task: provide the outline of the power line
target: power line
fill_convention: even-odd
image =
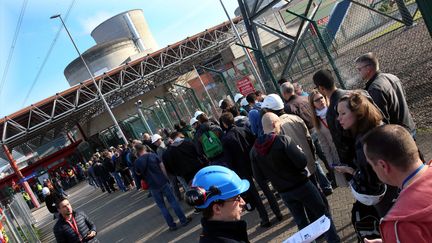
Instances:
[[[48,60],[55,45],[60,34],[63,29],[63,25],[60,25],[60,27],[57,32],[52,42],[46,55],[45,56],[41,66],[38,71],[35,78],[34,79],[29,90],[26,95],[22,104],[22,107],[24,107],[27,101],[41,74]],[[69,6],[65,16],[65,22],[66,22],[72,9],[74,5],[76,0],[73,0]]]
[[[0,97],[5,83],[5,82],[9,69],[10,64],[12,60],[13,55],[17,39],[18,39],[18,35],[20,31],[21,26],[24,15],[28,1],[29,0],[24,0],[23,4],[21,8],[20,14],[13,38],[13,39],[9,52],[8,58],[6,62],[5,68],[3,73],[2,78],[0,82]]]

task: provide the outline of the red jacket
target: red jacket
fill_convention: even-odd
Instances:
[[[402,190],[396,202],[392,208],[382,220],[380,226],[383,242],[388,243],[401,243],[410,242],[421,243],[432,242],[432,166],[429,165],[428,169],[416,180],[406,188]]]

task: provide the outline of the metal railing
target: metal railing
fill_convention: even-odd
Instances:
[[[5,205],[0,205],[2,209],[0,212],[1,223],[3,224],[3,230],[2,234],[5,234],[9,242],[16,242],[18,243],[27,242],[31,243],[36,242],[40,242],[36,231],[34,227],[36,222],[32,215],[30,210],[28,206],[24,200],[21,194],[15,194],[11,202]]]

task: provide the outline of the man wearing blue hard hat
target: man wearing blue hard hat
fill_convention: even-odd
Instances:
[[[200,243],[211,242],[249,242],[247,234],[247,226],[246,221],[241,220],[241,215],[244,209],[245,202],[240,195],[249,189],[250,183],[246,180],[241,178],[233,171],[225,167],[215,165],[213,166],[208,166],[198,171],[193,180],[191,189],[186,194],[188,203],[202,210],[203,217],[201,221],[203,230],[200,236]]]

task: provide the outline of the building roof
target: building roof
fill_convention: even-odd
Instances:
[[[200,63],[211,58],[235,40],[231,28],[230,21],[223,23],[161,49],[146,56],[130,62],[116,68],[95,78],[97,84],[110,105],[117,105],[119,100],[126,101],[165,83],[182,74],[192,69],[192,65]],[[97,89],[91,79],[90,79],[29,106],[5,117],[0,120],[0,143],[13,147],[32,140],[37,140],[48,133],[52,134],[53,138],[61,132],[70,129],[78,123],[83,123],[104,112],[104,107],[97,93]],[[242,19],[239,17],[233,20],[237,23]]]

